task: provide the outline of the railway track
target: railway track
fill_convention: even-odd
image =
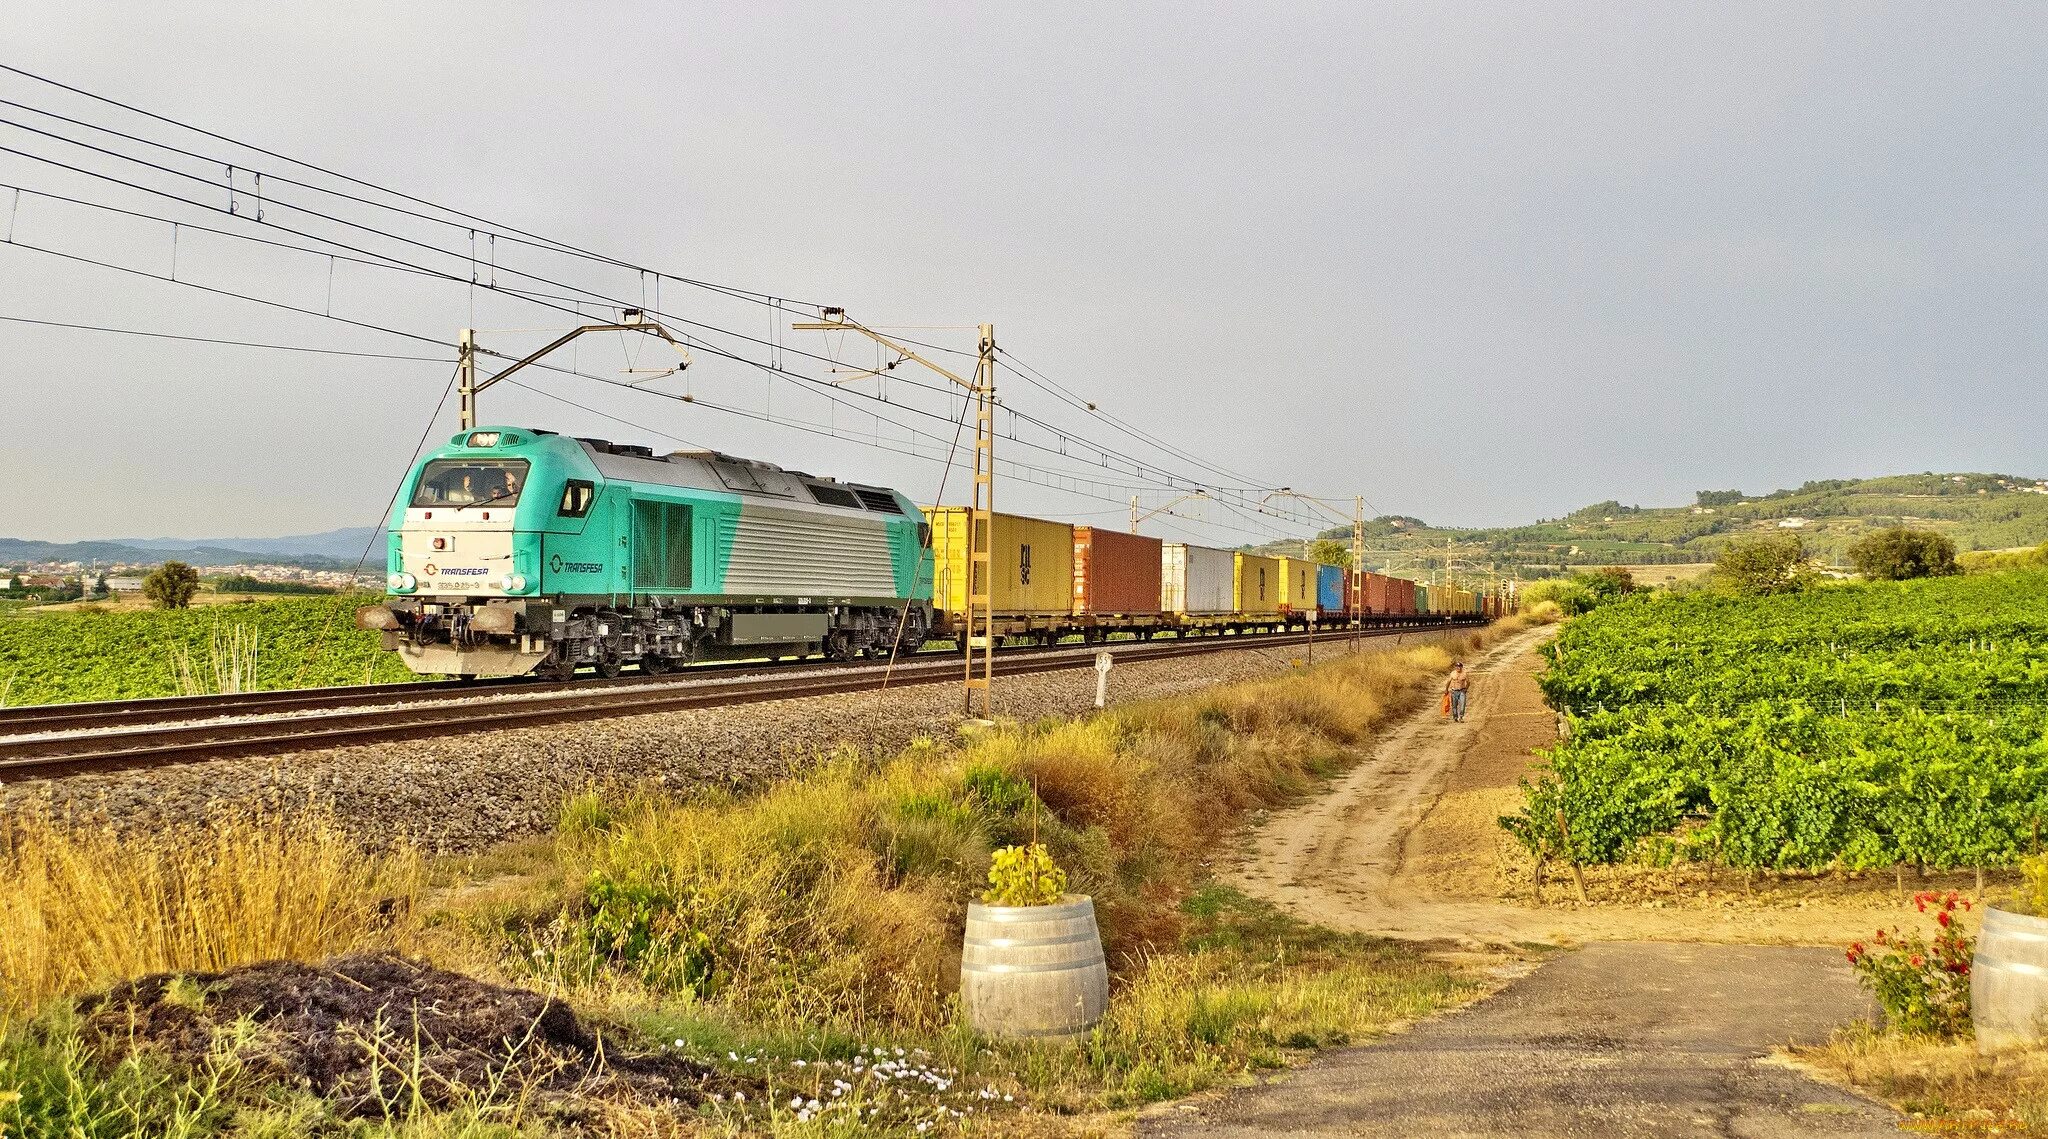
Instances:
[[[897,662],[892,672],[876,664],[829,666],[816,662],[719,668],[686,674],[575,682],[416,683],[120,702],[41,709],[12,709],[0,716],[0,783],[256,754],[280,753],[621,716],[878,690],[885,684],[896,687],[946,682],[960,677],[961,661],[953,653],[935,653]],[[1127,662],[1152,661],[1231,650],[1306,647],[1309,636],[1293,633],[1015,649],[1004,652],[1003,675],[1025,675],[1092,666],[1096,652],[1106,649]],[[1373,638],[1455,626],[1365,630]],[[1334,630],[1317,638],[1327,644],[1350,636]],[[20,738],[28,733],[61,733]]]

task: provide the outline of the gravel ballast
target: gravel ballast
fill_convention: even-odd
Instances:
[[[453,735],[410,741],[231,759],[0,785],[0,816],[35,809],[78,822],[104,822],[130,834],[203,821],[222,807],[286,812],[326,806],[353,832],[373,844],[408,838],[433,853],[473,853],[500,842],[549,830],[564,799],[582,790],[653,784],[679,790],[705,786],[749,786],[786,774],[839,747],[893,753],[920,737],[951,739],[962,721],[962,688],[955,682],[860,693],[611,718],[561,725]],[[1109,680],[1110,703],[1168,696],[1287,671],[1301,651],[1266,647],[1118,665]],[[1004,678],[997,663],[996,715],[1016,721],[1085,714],[1093,708],[1097,676],[1090,668]],[[1367,652],[1430,642],[1447,634],[1422,632],[1364,640]],[[1315,647],[1317,661],[1345,653],[1348,642],[1336,637]]]

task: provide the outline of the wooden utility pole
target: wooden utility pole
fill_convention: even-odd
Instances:
[[[850,319],[841,307],[823,307],[820,320],[794,323],[794,330],[857,332],[898,354],[900,361],[913,361],[967,390],[973,399],[976,429],[968,534],[966,605],[959,632],[965,657],[964,693],[966,714],[988,720],[992,715],[993,660],[995,643],[992,607],[992,559],[997,348],[992,323],[979,325],[977,360],[973,378],[969,380],[922,356],[914,350]]]

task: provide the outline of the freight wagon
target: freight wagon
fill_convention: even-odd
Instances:
[[[1111,632],[1151,630],[1162,624],[1164,560],[1163,542],[1158,539],[1090,526],[1073,527],[1073,614],[1087,639],[1097,639]]]
[[[1345,566],[1319,565],[1317,569],[1317,605],[1323,621],[1328,622],[1344,619],[1351,614],[1351,591],[1347,588],[1351,574]]]
[[[1235,556],[1232,552],[1184,543],[1165,543],[1162,550],[1162,612],[1184,620],[1223,617],[1235,612]]]
[[[1281,559],[1239,552],[1235,555],[1234,572],[1234,608],[1236,613],[1251,616],[1267,615],[1278,616],[1281,611]]]
[[[1281,613],[1304,622],[1318,609],[1317,584],[1317,564],[1301,558],[1282,557],[1278,559],[1280,588],[1279,607]]]
[[[1072,629],[1075,603],[1074,528],[1069,524],[995,512],[991,517],[988,595],[996,636],[1048,640]],[[926,507],[923,511],[932,531],[934,631],[941,636],[953,636],[968,607],[972,511],[966,507]]]

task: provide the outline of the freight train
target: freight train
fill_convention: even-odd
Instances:
[[[361,609],[356,618],[415,672],[464,676],[537,674],[566,680],[584,666],[613,677],[630,664],[655,674],[703,660],[821,655],[834,660],[884,656],[955,635],[967,602],[970,516],[964,507],[921,508],[896,490],[827,478],[709,451],[673,452],[506,425],[466,430],[422,458],[407,475],[389,522],[386,602]],[[997,636],[1048,644],[1069,636],[1247,631],[1321,625],[1436,623],[1498,616],[1508,607],[1502,598],[1367,573],[1354,584],[1350,570],[1000,513],[993,518],[990,593]]]

